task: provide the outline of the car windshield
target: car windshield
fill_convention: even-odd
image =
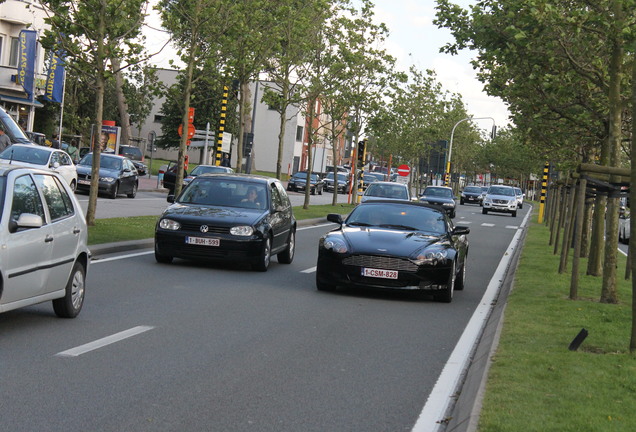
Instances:
[[[477,187],[466,187],[464,190],[464,192],[471,193],[480,193],[482,192],[481,188]]]
[[[408,199],[407,189],[401,185],[397,185],[372,183],[370,184],[365,193],[366,196],[370,196],[382,198],[399,199]]]
[[[514,190],[512,188],[508,187],[499,187],[493,186],[488,190],[488,194],[495,195],[511,196],[515,196]]]
[[[441,188],[426,188],[423,195],[437,197],[452,198],[452,191],[451,189]]]
[[[342,174],[338,174],[336,178],[340,181],[346,181],[347,178],[346,175]],[[328,179],[333,180],[334,178],[334,174],[333,172],[329,172],[326,176],[325,178]]]
[[[122,159],[115,157],[111,157],[104,155],[100,155],[100,168],[108,169],[113,170],[121,170],[122,164]],[[88,154],[77,164],[84,166],[92,166],[92,154]]]
[[[46,150],[36,145],[28,145],[26,146],[11,146],[7,148],[0,154],[0,158],[2,159],[21,162],[38,165],[48,165],[51,150]]]
[[[199,176],[194,179],[185,189],[176,201],[181,204],[193,204],[211,206],[265,209],[269,207],[268,205],[266,185],[261,183],[212,178],[203,176]]]
[[[0,109],[0,127],[10,138],[12,143],[21,143],[26,144],[30,142],[26,135],[25,135],[23,131],[11,117],[2,109]]]
[[[190,174],[190,175],[195,176],[208,173],[222,173],[233,172],[233,170],[224,167],[216,166],[204,166],[200,165],[196,167],[195,167]]]
[[[305,180],[307,176],[307,173],[305,172],[298,172],[292,176],[296,179]],[[311,174],[310,175],[310,181],[318,181],[318,175],[313,173]]]
[[[411,206],[410,205],[382,204],[373,203],[360,205],[354,209],[346,221],[347,226],[368,226],[391,229],[399,229],[411,231],[419,231],[431,234],[438,235],[446,233],[446,225],[443,213],[427,207]]]

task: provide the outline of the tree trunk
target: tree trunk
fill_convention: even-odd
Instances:
[[[120,144],[125,145],[129,145],[131,136],[132,136],[131,131],[130,119],[128,111],[128,107],[123,90],[124,84],[123,74],[120,69],[120,64],[119,59],[112,58],[110,59],[112,67],[115,72],[117,101],[120,116],[121,134]]]

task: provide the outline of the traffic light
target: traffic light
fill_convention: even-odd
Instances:
[[[491,139],[493,139],[493,141],[496,137],[497,130],[497,126],[495,125],[493,125],[491,133]]]
[[[366,142],[367,141],[363,140],[358,142],[357,151],[357,167],[360,169],[364,167],[364,164],[366,156]]]

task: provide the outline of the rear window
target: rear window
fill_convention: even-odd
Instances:
[[[119,153],[122,155],[129,157],[130,159],[137,160],[141,160],[142,156],[141,150],[139,148],[133,147],[122,147]]]

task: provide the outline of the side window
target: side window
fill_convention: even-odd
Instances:
[[[60,165],[65,165],[67,166],[72,165],[72,160],[71,160],[69,155],[64,153],[59,153],[58,152]]]
[[[276,186],[276,184],[271,184],[271,191],[273,208],[275,209],[281,207],[279,206],[283,206],[283,200],[282,200],[279,192]]]
[[[46,220],[41,199],[33,179],[28,175],[23,175],[16,179],[14,186],[11,213],[11,218],[16,221],[22,213],[28,213],[41,216],[44,222]]]
[[[40,174],[35,176],[38,185],[42,191],[51,217],[51,221],[55,221],[69,216],[74,213],[72,202],[65,189],[54,176]]]
[[[53,152],[53,153],[51,156],[50,163],[51,167],[56,163],[62,165],[62,161],[60,159],[60,154],[57,152]]]
[[[284,206],[284,207],[288,208],[291,207],[291,203],[287,194],[284,187],[279,183],[275,183],[275,184],[280,196],[280,198]]]

